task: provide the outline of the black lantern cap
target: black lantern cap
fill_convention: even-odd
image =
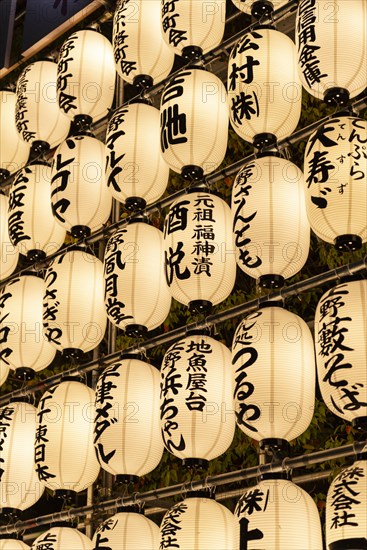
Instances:
[[[117,507],[117,512],[120,513],[136,513],[144,515],[144,507],[138,504],[126,505],[121,504],[123,505]]]
[[[274,11],[274,6],[272,1],[268,0],[255,0],[252,5],[251,10],[251,14],[256,20],[260,20],[264,17],[270,17]]]
[[[71,233],[72,237],[79,239],[86,238],[90,236],[91,235],[91,231],[89,227],[84,225],[76,225],[71,228]]]
[[[204,176],[204,172],[202,168],[200,166],[192,165],[187,165],[183,167],[181,171],[181,175],[187,180],[194,181],[198,181],[202,180]]]
[[[70,360],[72,359],[78,361],[82,358],[84,354],[82,350],[78,348],[65,348],[62,352],[63,357]]]
[[[30,263],[34,263],[39,261],[43,261],[46,257],[46,253],[43,251],[39,249],[32,249],[27,252],[27,261]]]
[[[197,458],[187,458],[182,461],[183,465],[184,468],[188,470],[193,470],[200,471],[207,470],[209,465],[209,461],[205,459]]]
[[[74,117],[72,124],[72,136],[89,136],[94,137],[91,128],[93,122],[93,118],[89,115],[79,114]]]
[[[344,88],[334,87],[327,90],[324,95],[324,102],[333,107],[338,106],[345,106],[348,104],[350,97],[349,91]]]
[[[283,308],[284,306],[284,305],[283,301],[279,300],[273,300],[275,301],[267,300],[269,301],[259,302],[258,310],[273,307],[278,307]]]
[[[262,451],[269,452],[282,453],[280,454],[287,453],[289,449],[289,444],[287,440],[279,438],[264,438],[266,439],[262,439],[259,443],[259,446]]]
[[[268,275],[264,275],[259,278],[259,285],[260,287],[269,289],[280,288],[284,286],[284,277],[280,275],[274,274],[266,274]]]
[[[32,159],[37,156],[45,154],[50,150],[50,145],[48,142],[40,140],[36,140],[32,143],[31,147],[30,158]]]
[[[135,351],[137,352],[127,352],[123,350],[122,351],[119,358],[120,360],[124,360],[133,359],[142,360],[144,359],[144,355],[143,352]]]
[[[135,76],[133,80],[133,85],[138,88],[140,88],[144,90],[150,89],[153,85],[153,78],[149,75],[141,74],[136,76]]]
[[[329,544],[329,550],[367,550],[367,538],[364,537],[360,538],[356,538],[346,539],[334,542]]]
[[[33,369],[29,367],[19,367],[15,369],[15,376],[18,380],[27,381],[34,379],[36,373],[35,373],[34,369]]]
[[[58,499],[63,500],[70,503],[70,502],[74,501],[76,495],[76,491],[65,489],[58,489],[54,491],[54,496]]]
[[[188,62],[196,62],[201,60],[202,59],[203,51],[201,47],[196,46],[192,45],[193,46],[185,46],[182,50],[181,55],[184,60]]]
[[[352,424],[353,428],[363,433],[363,432],[367,434],[367,417],[360,417],[353,419]]]
[[[130,324],[125,327],[125,334],[130,337],[137,338],[144,338],[147,336],[148,330],[146,326],[139,324]]]
[[[195,328],[191,329],[186,332],[186,337],[196,336],[211,336],[212,334],[212,327],[208,326],[201,328]]]
[[[0,534],[0,540],[8,539],[15,540],[22,540],[22,535],[15,532],[11,532],[13,533],[6,533]]]
[[[131,196],[133,197],[128,197],[125,202],[125,207],[128,211],[132,212],[136,212],[145,209],[147,203],[146,203],[145,199],[135,196]]]
[[[3,507],[5,508],[0,508],[0,523],[4,524],[8,524],[9,522],[13,522],[17,521],[21,519],[22,511],[19,509],[11,507]]]
[[[196,490],[190,490],[184,495],[185,499],[190,498],[197,498],[210,499],[215,500],[215,493],[212,488],[208,487],[210,488],[204,488]]]
[[[198,314],[209,315],[211,311],[213,306],[212,302],[205,300],[194,300],[189,302],[189,309],[192,314]]]
[[[341,235],[337,237],[334,241],[334,245],[336,249],[342,252],[347,252],[359,250],[362,246],[362,240],[360,236],[356,235],[352,235],[344,234],[346,235]]]
[[[0,185],[6,182],[10,175],[10,171],[6,169],[2,168],[0,170]]]
[[[292,481],[292,477],[290,471],[282,470],[284,471],[276,472],[272,472],[260,473],[259,478],[260,481],[269,480],[283,480]]]
[[[116,484],[121,485],[127,485],[131,483],[133,484],[138,482],[139,480],[139,476],[135,475],[124,474],[120,474],[116,476],[115,480]]]
[[[275,135],[271,133],[262,133],[255,135],[253,140],[253,144],[255,148],[261,150],[265,148],[266,147],[277,146],[277,139]]]

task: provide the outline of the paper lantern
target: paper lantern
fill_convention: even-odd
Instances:
[[[163,452],[163,444],[160,431],[159,408],[159,387],[160,377],[157,369],[133,356],[128,356],[120,362],[111,365],[104,370],[98,381],[96,389],[96,415],[94,425],[94,443],[98,459],[103,469],[112,474],[117,475],[120,481],[127,481],[136,480],[136,476],[143,476],[152,471],[160,462]]]
[[[78,530],[68,527],[53,527],[39,536],[32,544],[31,550],[44,550],[48,549],[53,550],[93,550],[93,546],[92,541]]]
[[[366,321],[367,299],[367,280],[342,283],[332,288],[323,295],[318,304],[315,314],[315,338],[318,378],[321,394],[328,408],[336,415],[358,426],[365,427],[367,414],[367,342]]]
[[[2,361],[0,363],[0,386],[5,382],[9,374],[9,366],[7,365]]]
[[[167,77],[172,68],[174,60],[174,53],[163,39],[161,29],[161,0],[151,0],[147,2],[143,0],[120,0],[114,13],[113,28],[113,46],[116,69],[121,78],[126,82],[146,88],[160,82]]]
[[[236,176],[232,192],[232,204],[233,226],[237,264],[248,275],[259,280],[259,285],[267,287],[278,287],[283,285],[285,279],[291,277],[301,270],[308,257],[310,242],[310,228],[307,218],[303,186],[303,174],[292,162],[277,156],[264,156],[245,165]]]
[[[133,507],[126,507],[124,511],[118,513],[104,521],[97,529],[93,538],[94,550],[102,550],[109,548],[112,550],[150,550],[158,548],[159,540],[159,529],[157,525],[140,513]]]
[[[223,454],[229,447],[233,439],[235,427],[232,372],[230,366],[231,359],[229,350],[221,343],[204,334],[192,334],[174,344],[165,354],[161,369],[161,391],[160,395],[161,429],[164,443],[168,451],[177,457],[183,459],[186,466],[207,466],[207,462]]]
[[[15,172],[24,166],[28,159],[30,147],[20,137],[16,129],[15,122],[15,115],[16,93],[6,90],[0,91],[0,141],[1,145],[0,152],[0,181],[7,178],[10,174]]]
[[[228,134],[228,110],[225,88],[221,81],[213,74],[197,67],[193,67],[177,74],[165,87],[161,99],[161,150],[164,160],[171,169],[191,179],[201,179],[203,175],[214,171],[222,162],[226,153]],[[191,4],[191,0],[184,0],[179,3]],[[201,1],[193,3],[201,5]]]
[[[16,127],[22,139],[26,142],[41,150],[46,150],[50,147],[53,148],[65,139],[69,131],[71,121],[59,110],[56,92],[57,66],[53,61],[36,61],[27,66],[18,78],[16,91],[17,99],[15,110]]]
[[[211,498],[207,491],[188,492],[184,501],[176,504],[165,514],[160,527],[160,548],[171,550],[177,549],[188,550],[234,550],[238,548],[235,543],[235,520],[233,515],[228,509]]]
[[[197,57],[213,49],[221,43],[224,34],[226,14],[226,5],[225,0],[175,0],[173,3],[169,0],[162,0],[162,5],[161,20],[163,37],[166,42],[172,49],[176,53],[190,59]]]
[[[146,205],[156,201],[162,196],[168,183],[169,169],[163,160],[160,151],[160,120],[159,111],[151,105],[140,102],[124,107],[115,112],[108,125],[106,139],[106,169],[107,186],[115,199],[125,204],[127,209],[143,209]],[[143,4],[149,6],[151,2]]]
[[[81,354],[89,351],[97,347],[103,339],[107,322],[107,318],[104,305],[103,288],[103,265],[101,261],[81,247],[75,247],[62,255],[58,256],[47,269],[45,278],[46,288],[44,303],[43,321],[46,338],[57,349],[63,352],[65,356],[80,358]]]
[[[367,503],[367,446],[356,456],[357,460],[350,466],[337,475],[331,484],[328,492],[326,504],[326,542],[328,550],[342,550],[363,549],[367,547],[367,517],[366,513]]]
[[[45,392],[40,400],[37,411],[37,422],[34,451],[36,468],[38,478],[50,489],[54,490],[57,496],[69,496],[73,493],[82,491],[92,485],[97,478],[100,469],[95,453],[93,443],[93,421],[95,413],[94,394],[92,389],[74,379],[70,378]]]
[[[115,75],[115,69],[112,45],[106,37],[92,29],[78,30],[67,38],[61,47],[57,68],[57,94],[60,110],[69,118],[78,120],[82,123],[96,121],[107,115],[114,99]]]
[[[310,495],[293,483],[285,479],[272,479],[266,478],[253,487],[249,488],[243,495],[236,506],[235,515],[238,521],[237,531],[241,547],[250,549],[265,548],[273,550],[323,550],[321,525],[317,507]]]
[[[234,47],[229,58],[228,73],[228,95],[230,119],[232,127],[239,136],[259,148],[287,137],[294,131],[298,124],[301,112],[302,98],[302,89],[297,70],[296,49],[292,40],[283,33],[271,28],[260,28],[245,34]]]
[[[18,535],[15,535],[13,539],[12,534],[9,534],[5,535],[0,535],[0,550],[31,550],[29,546],[24,543],[16,538],[14,538]],[[2,538],[2,537],[6,537],[7,538]]]
[[[173,298],[195,310],[210,310],[211,305],[216,305],[228,297],[234,286],[236,274],[236,265],[233,253],[233,241],[230,210],[228,206],[221,198],[204,191],[194,191],[175,201],[171,206],[164,226],[166,276]]]
[[[365,149],[367,141],[367,122],[361,118],[346,116],[336,116],[319,127],[310,137],[305,150],[305,188],[307,212],[312,230],[323,240],[330,243],[334,243],[337,249],[344,251],[356,250],[362,246],[362,242],[367,242],[367,155]]]
[[[367,6],[365,0],[335,0],[331,3],[327,0],[300,0],[298,7],[296,26],[296,40],[298,55],[299,72],[303,86],[312,95],[334,105],[345,103],[365,90],[367,77]]]
[[[23,380],[24,378],[31,379],[35,373],[49,366],[55,357],[56,350],[44,337],[42,324],[43,304],[43,298],[46,287],[44,280],[34,272],[23,272],[19,278],[14,279],[5,286],[0,293],[1,315],[0,325],[3,336],[0,345],[0,354],[1,362],[5,363],[9,368],[14,369],[17,377]]]
[[[0,280],[7,279],[16,269],[19,257],[19,253],[18,251],[11,242],[8,230],[8,205],[9,203],[8,198],[0,192]]]
[[[11,517],[19,517],[20,512],[34,505],[42,496],[44,489],[44,483],[38,480],[34,467],[34,450],[33,446],[36,427],[36,409],[33,405],[23,402],[13,402],[0,409],[0,428],[2,435],[0,444],[1,458],[1,480],[0,503],[1,512]]]
[[[289,1],[289,0],[251,0],[232,0],[235,6],[240,10],[248,14],[252,14],[257,17],[260,15],[264,15],[271,14],[275,10],[279,9]]]
[[[56,151],[52,164],[51,181],[51,200],[53,213],[59,223],[68,230],[77,238],[86,237],[99,228],[108,220],[111,210],[112,198],[107,188],[104,169],[105,157],[104,146],[102,142],[88,134],[69,138],[60,145]]]
[[[118,231],[111,237],[107,244],[104,261],[105,293],[105,304],[108,317],[113,324],[125,330],[127,334],[145,336],[148,330],[152,330],[162,324],[169,314],[171,302],[171,294],[164,274],[164,250],[163,235],[160,230],[141,221],[137,221]]]
[[[53,215],[51,205],[51,168],[47,163],[37,162],[27,166],[18,172],[10,188],[9,201],[8,222],[9,234],[13,245],[17,247],[20,253],[26,255],[31,262],[42,259],[58,250],[64,243],[66,232],[56,221]]]
[[[234,396],[235,400],[237,423],[241,430],[253,439],[260,441],[262,447],[272,444],[281,447],[286,446],[284,441],[290,441],[303,433],[308,427],[312,419],[314,410],[316,369],[315,364],[313,339],[307,324],[298,316],[280,307],[274,306],[269,302],[266,307],[250,314],[240,323],[235,332],[232,348],[232,359],[235,382]]]

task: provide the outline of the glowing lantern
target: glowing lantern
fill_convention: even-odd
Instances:
[[[301,270],[308,257],[310,242],[310,228],[307,218],[303,186],[303,174],[293,163],[276,155],[261,157],[245,165],[238,174],[235,180],[232,192],[232,203],[233,225],[237,263],[244,272],[254,278],[259,278],[259,285],[267,287],[278,287],[283,285],[284,280],[294,275]]]
[[[70,379],[45,392],[40,400],[37,411],[37,424],[34,451],[35,460],[38,477],[48,488],[54,490],[57,496],[69,496],[75,492],[83,491],[94,483],[100,470],[93,444],[93,420],[95,411],[93,390],[75,379]]]
[[[140,102],[124,107],[115,112],[107,127],[106,144],[107,170],[106,175],[108,187],[114,198],[123,203],[129,209],[142,208],[160,198],[163,194],[168,183],[169,169],[163,160],[160,151],[160,120],[159,111],[151,105]]]
[[[167,450],[179,458],[183,459],[186,466],[206,466],[207,462],[223,454],[231,444],[234,435],[235,425],[233,394],[233,384],[230,352],[223,344],[204,334],[195,333],[179,341],[169,348],[164,357],[161,370],[161,398],[160,403],[162,436]]]
[[[107,244],[104,262],[105,290],[105,303],[107,314],[111,322],[117,326],[124,329],[128,335],[144,336],[148,330],[152,330],[162,324],[169,314],[171,302],[171,296],[164,272],[164,250],[163,235],[160,230],[140,220],[121,229],[112,236]]]
[[[29,145],[24,142],[20,137],[16,129],[15,122],[15,115],[16,93],[6,90],[0,91],[0,141],[1,145],[0,152],[0,181],[7,178],[10,174],[15,172],[21,168],[26,164],[29,154]]]
[[[133,480],[138,476],[142,476],[152,471],[160,462],[163,452],[163,444],[160,431],[159,408],[159,390],[160,376],[158,371],[152,366],[140,360],[135,356],[128,356],[120,362],[107,367],[99,378],[96,389],[96,415],[94,427],[94,442],[98,459],[103,469],[117,476],[120,481]]]
[[[43,321],[46,338],[58,350],[63,350],[64,355],[77,358],[98,346],[104,336],[107,320],[104,304],[103,287],[103,265],[101,261],[81,247],[75,247],[56,258],[49,267],[45,275],[46,289],[44,300],[44,306]]]
[[[57,251],[64,243],[66,232],[56,221],[53,215],[51,205],[51,168],[47,163],[37,162],[27,166],[17,173],[10,189],[9,200],[8,223],[10,239],[15,247],[31,261],[40,260]]]
[[[3,288],[0,294],[2,317],[0,324],[3,333],[3,337],[0,344],[0,352],[1,362],[6,364],[10,368],[15,370],[15,375],[21,379],[32,379],[35,373],[49,366],[55,357],[56,350],[45,338],[43,334],[42,318],[43,310],[43,298],[46,286],[44,280],[34,272],[24,272],[19,278],[14,279]]]
[[[164,160],[171,169],[189,179],[201,179],[203,175],[214,171],[222,162],[226,153],[228,133],[228,109],[226,92],[223,84],[215,75],[197,67],[193,67],[177,74],[165,87],[161,99],[161,149]],[[190,0],[184,0],[179,3],[190,4]]]
[[[248,14],[252,14],[257,18],[261,15],[269,15],[275,10],[277,10],[287,3],[289,0],[240,0],[232,0],[235,6],[240,10]]]
[[[113,102],[115,82],[115,69],[112,45],[106,37],[91,28],[75,32],[65,40],[60,50],[57,68],[57,94],[60,110],[68,117],[84,124],[97,121],[108,114]]]
[[[9,203],[8,198],[0,192],[0,280],[7,278],[13,273],[17,265],[19,257],[19,253],[18,251],[11,242],[8,230],[8,205]]]
[[[127,82],[145,88],[161,81],[168,76],[172,68],[174,60],[174,53],[163,39],[161,29],[161,0],[151,0],[147,2],[143,0],[120,0],[114,13],[113,30],[113,45],[116,69],[121,78]]]
[[[235,520],[233,514],[225,507],[215,501],[208,491],[189,492],[184,501],[176,504],[165,515],[160,526],[160,548],[171,550],[178,548],[185,550],[234,550],[238,548],[235,542]]]
[[[157,525],[147,518],[135,507],[124,507],[122,511],[109,518],[98,527],[93,538],[94,550],[102,550],[107,545],[112,550],[132,550],[136,549],[143,550],[150,550],[158,548],[159,540],[159,529]]]
[[[267,306],[247,316],[238,326],[234,336],[232,348],[232,360],[234,372],[235,386],[234,392],[237,421],[239,428],[250,437],[259,441],[262,447],[272,444],[279,447],[286,446],[285,442],[290,441],[303,433],[308,427],[312,419],[314,410],[316,369],[315,364],[313,339],[307,324],[298,316],[280,307],[274,306],[269,302]]]
[[[30,547],[16,537],[19,535],[15,535],[12,537],[13,536],[9,534],[7,535],[0,535],[0,550],[31,550]]]
[[[230,54],[228,69],[228,93],[230,120],[233,128],[240,137],[259,148],[287,137],[294,131],[298,124],[301,112],[302,96],[302,88],[297,71],[296,50],[293,41],[286,35],[271,28],[259,28],[246,34],[237,43]]]
[[[43,550],[47,548],[54,550],[93,550],[94,547],[91,540],[79,531],[69,527],[53,527],[39,536],[32,544],[31,550]]]
[[[367,242],[367,157],[362,144],[367,142],[367,122],[360,118],[342,115],[334,118],[321,125],[310,137],[305,152],[305,189],[307,213],[311,227],[317,236],[326,242],[333,243],[337,249],[344,251],[356,250],[362,246],[362,242]]]
[[[298,7],[296,26],[296,41],[298,52],[299,71],[303,86],[312,95],[334,105],[347,103],[349,99],[355,97],[365,89],[367,77],[367,6],[365,0],[335,0],[331,3],[327,0],[300,0]]]
[[[18,78],[16,91],[17,99],[15,111],[16,128],[24,141],[32,144],[35,149],[46,150],[57,145],[65,139],[69,131],[71,121],[59,110],[56,92],[57,64],[51,61],[37,61],[27,66]]]
[[[0,409],[0,429],[2,434],[1,443],[1,480],[0,503],[1,513],[13,517],[18,517],[22,511],[32,506],[41,498],[44,490],[44,484],[38,481],[34,466],[34,438],[36,427],[36,409],[33,405],[23,402],[13,402]]]
[[[276,479],[277,474],[263,475],[264,479],[254,487],[248,489],[239,500],[235,512],[235,516],[238,520],[237,531],[241,548],[267,548],[273,550],[303,550],[307,549],[318,550],[323,550],[321,525],[317,507],[311,496],[302,489],[287,479]]]
[[[196,191],[186,195],[173,203],[165,220],[164,230],[166,275],[173,298],[195,310],[209,311],[212,305],[216,305],[225,299],[231,292],[235,283],[236,271],[236,264],[233,252],[233,241],[230,209],[224,201],[215,195],[202,191]]]
[[[357,427],[366,425],[367,409],[367,342],[366,321],[367,299],[367,280],[342,283],[329,290],[323,295],[318,304],[315,315],[315,338],[318,378],[321,394],[327,406],[333,413],[347,421],[351,422]]]

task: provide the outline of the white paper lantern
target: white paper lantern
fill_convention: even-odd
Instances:
[[[228,134],[228,109],[226,92],[224,86],[217,76],[199,68],[195,67],[179,72],[164,88],[161,99],[161,150],[164,160],[173,171],[183,174],[186,178],[201,179],[203,175],[214,171],[222,162],[226,153]],[[179,3],[190,4],[190,0],[183,0]]]
[[[173,203],[165,220],[164,230],[166,275],[173,298],[193,309],[210,309],[211,305],[216,305],[228,297],[234,286],[236,274],[236,264],[233,252],[234,247],[231,223],[231,214],[228,205],[220,198],[204,191],[197,191],[188,194]]]
[[[259,280],[260,286],[275,287],[282,286],[284,279],[291,277],[301,270],[307,260],[310,243],[310,228],[307,218],[303,186],[304,177],[301,171],[292,162],[277,156],[264,156],[245,165],[236,176],[232,192],[232,204],[233,226],[237,264],[248,275]]]
[[[300,77],[307,92],[320,99],[324,99],[334,105],[347,102],[349,97],[353,98],[365,90],[367,77],[367,3],[363,0],[332,0],[300,0],[298,7],[296,26],[296,41],[298,52],[298,60]]]
[[[105,292],[105,304],[108,317],[113,324],[123,329],[130,335],[136,334],[145,335],[148,330],[152,330],[162,324],[169,314],[171,302],[171,294],[165,277],[164,266],[164,250],[163,235],[160,230],[141,221],[130,224],[116,232],[107,243],[104,262]]]
[[[143,0],[120,0],[114,13],[113,28],[113,46],[116,69],[121,78],[131,84],[140,85],[145,88],[158,83],[168,76],[172,68],[174,60],[174,53],[163,39],[161,29],[161,0],[151,0],[147,2]]]
[[[10,188],[9,200],[8,223],[10,239],[15,247],[31,261],[36,261],[56,252],[64,243],[66,232],[56,221],[53,215],[51,205],[51,168],[47,163],[37,162],[27,166],[18,172]]]
[[[151,105],[140,102],[131,104],[116,111],[108,124],[106,139],[106,171],[107,185],[114,198],[125,204],[127,208],[142,208],[146,205],[156,201],[162,196],[168,183],[169,169],[163,160],[160,151],[160,118],[159,111]]]
[[[175,0],[173,3],[168,0],[162,0],[161,22],[162,26],[163,38],[173,51],[179,55],[191,57],[191,51],[197,55],[208,52],[220,44],[224,34],[226,14],[226,4],[225,0]]]
[[[0,178],[7,178],[10,174],[15,172],[21,168],[26,164],[29,154],[30,147],[20,137],[16,129],[15,122],[15,115],[16,93],[7,90],[0,91],[0,141],[1,145],[0,152]]]
[[[46,149],[48,148],[46,144],[53,148],[65,139],[69,131],[70,125],[70,121],[60,110],[58,106],[56,90],[57,68],[56,62],[48,61],[37,61],[27,66],[18,78],[16,91],[17,99],[15,111],[15,119],[17,129],[21,137],[25,142],[38,145],[36,142],[42,142]]]
[[[323,295],[318,304],[315,314],[315,338],[318,378],[321,394],[327,406],[333,413],[342,418],[357,425],[365,426],[367,414],[367,340],[366,321],[367,299],[367,280],[342,283],[332,288]]]
[[[16,376],[22,379],[33,377],[35,373],[49,366],[55,357],[56,349],[44,338],[42,321],[43,307],[43,298],[46,287],[44,280],[34,272],[23,272],[22,276],[13,280],[4,287],[0,293],[1,309],[1,318],[0,325],[3,335],[0,345],[0,359],[10,368],[15,370]]]
[[[336,116],[319,127],[310,137],[305,152],[305,188],[307,212],[311,228],[324,241],[335,244],[337,249],[347,251],[354,250],[361,247],[362,242],[367,242],[367,156],[366,152],[367,134],[367,121],[359,118],[347,116]]]
[[[132,356],[110,366],[104,370],[98,381],[96,389],[96,416],[94,426],[94,443],[98,459],[103,469],[110,473],[119,476],[120,481],[133,480],[138,476],[143,476],[152,471],[160,462],[163,452],[163,444],[160,430],[159,407],[159,390],[160,376],[158,371],[152,366]]]
[[[328,550],[346,550],[363,549],[367,547],[367,516],[366,512],[367,506],[367,445],[358,456],[357,454],[357,460],[350,466],[337,475],[331,484],[328,492],[326,504],[326,542]]]
[[[79,531],[69,527],[52,527],[52,528],[40,535],[32,544],[31,550],[44,550],[48,549],[53,550],[93,550],[93,543],[89,538]]]
[[[0,535],[0,550],[31,550],[30,547],[20,540],[13,538],[12,539],[10,535],[4,535],[8,538],[2,538],[3,534],[1,537]]]
[[[264,1],[259,2],[256,0],[232,0],[235,6],[240,10],[248,14],[251,14],[253,9],[257,8],[256,12],[260,9],[255,5],[261,3],[263,7],[265,3]],[[267,5],[265,11],[271,10],[269,11],[277,10],[290,1],[288,0],[271,0],[270,2],[266,2],[266,4],[270,4],[269,7]]]
[[[6,381],[9,374],[9,366],[2,361],[0,363],[0,386]]]
[[[106,37],[91,28],[75,32],[65,40],[60,50],[57,68],[57,91],[58,103],[61,111],[70,118],[80,117],[83,121],[88,116],[90,122],[99,120],[107,114],[112,105],[114,96],[115,78],[115,69],[112,45]]]
[[[11,242],[8,230],[8,203],[9,205],[8,197],[0,193],[0,281],[10,276],[15,271],[19,257],[19,252]]]
[[[116,514],[100,524],[95,533],[93,538],[94,550],[102,550],[106,549],[115,550],[153,550],[158,549],[159,539],[159,529],[157,525],[140,513],[133,511],[124,511]]]
[[[235,541],[235,520],[233,515],[228,509],[211,498],[206,491],[189,493],[183,502],[176,504],[165,514],[160,527],[160,548],[171,550],[179,549],[184,550],[238,550]]]
[[[79,238],[89,236],[91,232],[100,228],[108,219],[111,211],[112,201],[111,195],[108,191],[104,172],[105,156],[104,144],[90,135],[80,135],[66,139],[56,150],[52,165],[51,180],[51,200],[53,213],[59,223],[71,232],[72,236]]]
[[[303,433],[308,427],[312,419],[314,410],[316,369],[315,364],[313,339],[307,324],[298,316],[280,307],[272,306],[263,308],[247,316],[237,327],[233,340],[232,355],[235,383],[234,393],[236,409],[237,423],[241,430],[253,439],[260,441],[262,447],[272,442],[282,447],[284,441],[290,441]]]
[[[100,468],[95,453],[93,442],[93,420],[95,415],[94,390],[75,380],[70,379],[45,392],[40,400],[37,411],[37,424],[34,451],[35,460],[38,477],[48,488],[53,490],[59,495],[70,494],[70,492],[80,492],[92,485],[97,478]]]
[[[244,35],[234,47],[229,58],[228,73],[228,95],[230,119],[232,127],[241,138],[260,148],[264,145],[287,137],[294,131],[298,124],[301,112],[302,96],[302,89],[297,70],[296,49],[292,40],[282,32],[267,28],[260,28]]]
[[[44,489],[44,483],[38,480],[34,467],[34,438],[36,427],[36,409],[33,405],[23,402],[13,402],[0,409],[0,429],[2,434],[0,447],[1,455],[0,507],[3,513],[7,512],[16,515],[34,505],[42,496]]]
[[[59,256],[49,266],[45,276],[46,288],[44,299],[44,306],[43,321],[46,338],[56,349],[64,351],[64,355],[80,357],[81,351],[85,353],[97,347],[103,339],[107,322],[107,318],[104,305],[103,286],[103,265],[101,261],[81,247],[77,247]]]
[[[237,535],[241,548],[257,549],[262,548],[272,550],[323,550],[321,525],[317,507],[311,496],[302,489],[290,481],[283,479],[265,479],[253,487],[248,489],[239,500],[235,512],[235,516],[238,520]]]
[[[161,391],[160,395],[161,429],[165,446],[169,452],[184,460],[184,464],[188,466],[196,465],[200,466],[224,453],[228,448],[233,440],[235,425],[233,394],[233,383],[230,352],[223,344],[204,334],[193,334],[175,343],[165,354],[161,369]]]

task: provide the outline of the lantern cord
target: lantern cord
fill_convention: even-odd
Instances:
[[[281,462],[261,466],[261,474],[281,472],[285,469],[296,469],[339,459],[352,458],[363,450],[367,444],[367,440],[335,448],[323,450],[290,458],[286,458]],[[121,505],[121,497],[119,498],[101,502],[97,504],[75,508],[23,521],[19,521],[14,524],[0,527],[0,536],[15,532],[31,530],[36,526],[50,525],[54,522],[69,520],[73,518],[84,517],[89,514],[114,510]],[[259,465],[235,471],[211,476],[204,479],[190,482],[193,491],[204,489],[209,484],[219,486],[246,481],[257,477],[259,472]],[[147,505],[148,503],[152,506],[158,500],[182,496],[182,484],[175,485],[147,491],[140,494],[139,498]],[[308,482],[325,476],[324,472],[315,473],[302,477],[302,482]],[[134,505],[134,494],[123,500],[123,506],[129,506]],[[331,472],[327,472],[328,477]]]

